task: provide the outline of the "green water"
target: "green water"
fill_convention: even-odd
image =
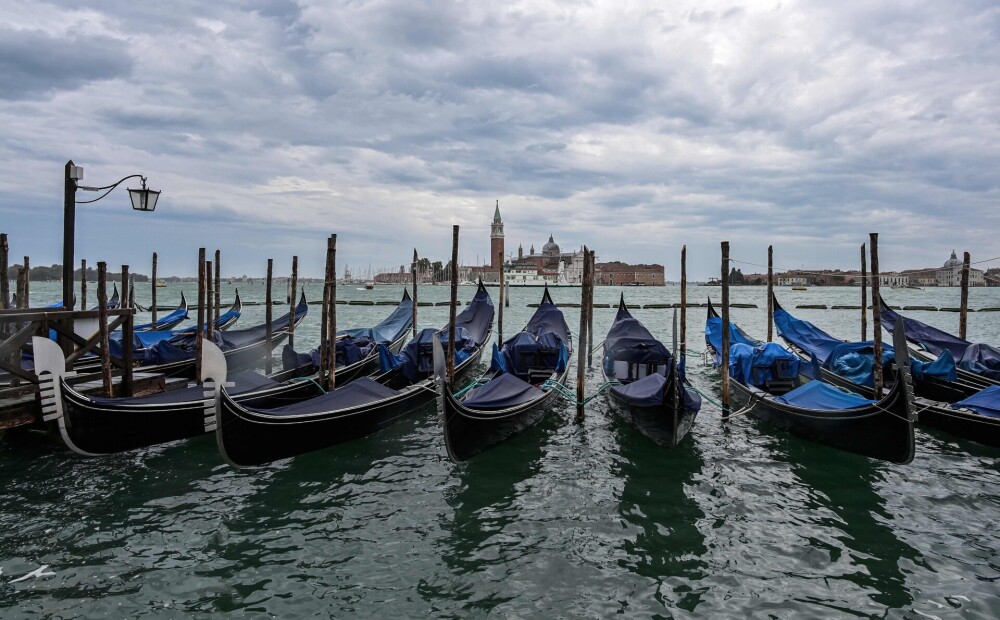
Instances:
[[[1000,616],[1000,463],[1000,451],[918,429],[916,459],[908,466],[887,465],[806,443],[745,417],[726,424],[707,402],[690,436],[675,451],[657,448],[626,423],[609,415],[604,398],[596,398],[579,421],[571,405],[557,404],[539,426],[462,466],[448,462],[432,405],[378,435],[246,472],[223,465],[211,436],[102,458],[84,459],[35,436],[8,435],[0,441],[0,612],[2,618],[185,617],[597,617],[810,617],[993,618]],[[858,289],[814,289],[803,292],[778,289],[783,306],[844,338],[860,337],[858,311],[798,310],[799,303],[857,303]],[[704,308],[692,308],[688,317],[689,375],[698,388],[717,399],[720,387],[714,370],[702,366]],[[890,303],[958,306],[958,289],[884,292]],[[508,334],[524,325],[541,291],[517,288],[504,318]],[[1000,343],[1000,313],[974,313],[969,318],[970,339]],[[372,325],[393,308],[340,305],[339,326]],[[677,302],[678,288],[624,289],[632,304]],[[400,287],[340,287],[344,299],[399,299]],[[634,313],[669,344],[671,310],[638,310]],[[764,310],[734,309],[732,318],[753,335],[766,335]],[[911,316],[957,332],[957,314],[913,311]],[[1000,306],[1000,289],[973,289],[970,307]],[[318,306],[312,306],[298,342],[314,343],[318,333]],[[732,301],[765,304],[764,288],[736,288]],[[447,307],[420,308],[421,326],[444,324]],[[57,299],[57,284],[34,283],[34,304]],[[611,324],[613,309],[597,309],[594,324],[598,340]],[[248,305],[237,328],[261,321],[264,308]],[[444,301],[447,287],[422,287],[420,300]],[[689,300],[719,299],[719,289],[695,288]],[[621,289],[598,288],[596,302],[616,302]],[[176,303],[181,286],[159,290],[160,304]],[[579,290],[553,290],[556,302],[579,301]],[[262,299],[262,287],[240,285],[245,300]],[[45,564],[53,575],[12,582]],[[587,373],[588,393],[601,381],[597,368]],[[565,310],[574,333],[579,327],[578,310]],[[470,299],[475,289],[462,287],[461,299]],[[223,301],[232,299],[232,286],[224,286]]]

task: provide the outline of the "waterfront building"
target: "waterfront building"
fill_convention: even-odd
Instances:
[[[657,264],[640,264],[634,265],[616,261],[610,262],[595,264],[595,284],[600,285],[623,286],[665,286],[665,269],[663,265]]]
[[[957,258],[956,252],[953,250],[949,259],[944,263],[942,267],[936,270],[935,278],[937,286],[961,286],[962,273],[963,269],[963,261]],[[969,286],[985,286],[984,274],[982,270],[969,267]]]

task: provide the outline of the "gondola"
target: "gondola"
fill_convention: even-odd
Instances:
[[[445,383],[439,393],[439,412],[443,424],[445,444],[451,461],[461,462],[522,432],[542,419],[548,410],[550,400],[559,395],[552,383],[563,384],[569,372],[572,340],[562,312],[553,302],[546,286],[541,302],[523,330],[507,340],[499,348],[494,344],[490,368],[469,390],[460,395],[452,394],[453,386]],[[443,348],[438,353],[442,358],[437,364],[443,364]]]
[[[885,303],[881,296],[878,301],[880,305],[880,320],[886,329],[891,331],[895,323],[902,318],[908,341],[912,344],[911,352],[914,357],[923,360],[933,360],[944,355],[949,355],[953,358],[958,369],[958,382],[978,391],[987,387],[1000,385],[1000,349],[984,344],[976,344],[960,338],[909,317],[901,317]]]
[[[65,371],[65,360],[59,347],[49,339],[35,337],[33,343],[42,401],[43,420],[55,423],[64,442],[72,451],[87,456],[115,453],[197,436],[214,430],[215,387],[209,381],[226,382],[226,356],[218,347],[207,341],[203,342],[202,386],[197,385],[152,395],[123,398],[106,398],[82,395],[65,380],[78,374]],[[260,400],[294,402],[319,394],[315,382],[297,381],[280,383],[257,373],[247,371],[231,377],[230,390],[234,398],[251,403]]]
[[[257,366],[273,348],[282,344],[288,337],[292,314],[288,313],[272,321],[271,329],[272,333],[270,346],[267,341],[267,324],[262,324],[246,329],[214,332],[215,343],[224,351],[229,372],[233,373]],[[134,365],[146,372],[161,373],[169,377],[195,378],[195,350],[196,330],[184,330],[134,352]],[[99,358],[87,357],[79,362],[74,368],[78,373],[95,372],[99,365]],[[309,312],[304,292],[294,310],[294,321],[297,326]],[[156,340],[158,332],[143,332],[135,335],[137,340],[144,341],[148,338]],[[121,342],[111,341],[112,356],[121,358]]]
[[[195,326],[178,329],[160,329],[161,321],[157,320],[157,329],[134,329],[135,348],[133,354],[133,359],[143,359],[147,356],[145,349],[165,341],[169,341],[176,338],[189,338],[195,336]],[[242,301],[237,289],[235,300],[228,310],[220,315],[215,324],[215,330],[226,330],[237,323],[242,314]],[[111,339],[121,341],[121,331],[116,331],[111,335]],[[186,315],[187,311],[186,300],[182,292],[182,302]],[[178,313],[179,309],[170,315],[172,316]]]
[[[401,355],[395,356],[384,346],[379,346],[381,373],[372,377],[363,377],[321,396],[291,406],[282,406],[278,403],[262,403],[252,406],[239,403],[224,388],[220,393],[216,416],[216,436],[220,452],[226,462],[238,467],[251,467],[349,441],[376,432],[417,408],[433,400],[436,393],[436,380],[433,375],[433,345],[436,338],[447,338],[448,330],[447,325],[440,330],[426,329],[404,347]],[[456,318],[456,374],[475,367],[479,362],[484,344],[489,340],[494,312],[493,304],[481,281],[473,300]]]
[[[343,385],[359,377],[368,375],[377,370],[379,363],[379,344],[385,345],[391,353],[399,353],[413,323],[413,303],[408,291],[404,289],[402,299],[394,311],[385,319],[373,327],[338,330],[337,334],[335,359],[337,364],[335,376],[337,385]],[[304,354],[295,352],[289,345],[285,345],[282,351],[282,365],[284,370],[271,376],[277,380],[282,380],[311,375],[319,370],[321,352],[316,349]]]
[[[729,372],[734,402],[743,404],[748,414],[801,438],[876,459],[905,464],[911,462],[914,455],[914,421],[912,388],[902,326],[894,334],[894,342],[903,345],[892,368],[893,386],[881,400],[873,401],[801,375],[799,357],[776,343],[762,343],[749,337],[735,324],[730,324],[730,357],[728,370],[721,367],[722,322],[709,299],[705,332],[708,350],[717,369]],[[805,367],[802,374],[817,376],[814,368]]]
[[[679,360],[637,319],[630,314],[622,294],[616,316],[603,345],[602,371],[605,382],[612,382],[612,386],[606,393],[609,404],[613,410],[634,423],[643,434],[658,444],[667,447],[674,447],[688,434],[694,423],[701,406],[701,397],[686,388],[689,384],[684,376],[684,359]]]
[[[911,360],[917,420],[919,424],[987,445],[1000,447],[1000,417],[982,412],[984,405],[988,409],[1000,409],[1000,399],[992,400],[983,392],[955,382],[956,370],[953,358],[949,355],[943,355],[932,361]],[[820,368],[823,380],[869,398],[874,396],[874,384],[871,367],[873,355],[871,342],[852,343],[837,339],[806,321],[798,319],[782,308],[775,297],[773,301],[775,323],[779,335],[805,363],[812,364],[814,359]],[[883,360],[890,361],[894,352],[894,347],[884,345]]]
[[[133,326],[133,332],[160,331],[171,330],[179,324],[188,318],[188,305],[183,291],[181,294],[181,300],[177,308],[170,313],[157,319],[155,323],[151,322]]]

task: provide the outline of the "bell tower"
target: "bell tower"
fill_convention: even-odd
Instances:
[[[491,260],[490,258],[491,271],[499,272],[502,268],[504,252],[504,241],[503,224],[499,209],[499,203],[497,199],[495,212],[491,227]]]

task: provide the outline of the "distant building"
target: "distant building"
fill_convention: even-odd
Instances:
[[[963,267],[963,261],[958,259],[953,249],[951,256],[940,269],[936,270],[935,278],[937,286],[961,286]],[[984,274],[982,270],[976,269],[970,267],[969,272],[969,286],[985,286]]]
[[[622,286],[665,286],[665,269],[663,265],[657,264],[640,264],[634,265],[617,261],[598,263],[595,267],[595,283],[599,285]]]
[[[880,286],[901,287],[909,286],[910,280],[909,275],[902,273],[886,273],[884,274],[879,274],[879,280]]]

